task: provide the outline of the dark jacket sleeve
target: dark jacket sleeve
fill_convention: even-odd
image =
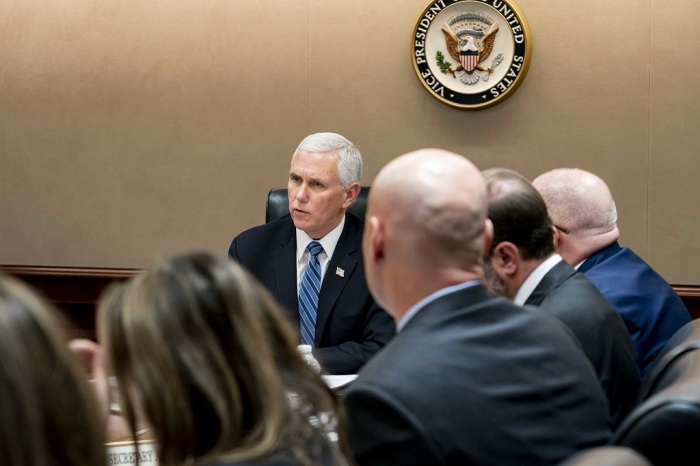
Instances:
[[[379,387],[351,385],[343,398],[348,417],[348,436],[350,447],[358,464],[362,466],[397,464],[404,466],[444,464],[444,459],[428,432],[406,407]]]
[[[393,319],[372,300],[365,317],[363,337],[362,341],[348,341],[332,346],[322,347],[314,349],[314,355],[328,374],[350,374],[357,373],[362,365],[381,349],[395,334],[395,325]]]

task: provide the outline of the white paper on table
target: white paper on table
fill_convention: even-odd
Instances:
[[[348,385],[357,378],[358,374],[350,374],[346,375],[322,375],[322,377],[325,382],[331,389],[335,389],[342,388]]]

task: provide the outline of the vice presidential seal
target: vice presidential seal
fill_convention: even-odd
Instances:
[[[447,105],[462,109],[481,109],[497,104],[512,94],[525,77],[531,60],[531,37],[528,24],[513,0],[439,0],[429,3],[419,18],[413,32],[411,51],[415,70],[420,81],[433,96]]]

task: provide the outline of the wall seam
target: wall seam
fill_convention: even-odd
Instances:
[[[306,49],[306,72],[307,100],[307,127],[306,134],[310,134],[311,131],[310,126],[311,100],[310,89],[311,91],[310,80],[310,57],[311,53],[310,48],[310,0],[306,0],[306,23],[307,31],[306,42],[307,40]]]
[[[650,28],[648,48],[648,88],[647,121],[647,158],[646,181],[646,209],[647,213],[646,218],[646,235],[645,248],[646,246],[645,256],[651,259],[651,223],[650,219],[651,215],[650,198],[651,163],[652,123],[652,65],[651,67],[653,37],[654,33],[653,22],[653,0],[649,0],[649,28]]]

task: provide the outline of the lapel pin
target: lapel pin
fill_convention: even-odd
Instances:
[[[344,269],[337,267],[336,270],[336,275],[338,275],[340,277],[344,277],[344,273],[345,273]]]

